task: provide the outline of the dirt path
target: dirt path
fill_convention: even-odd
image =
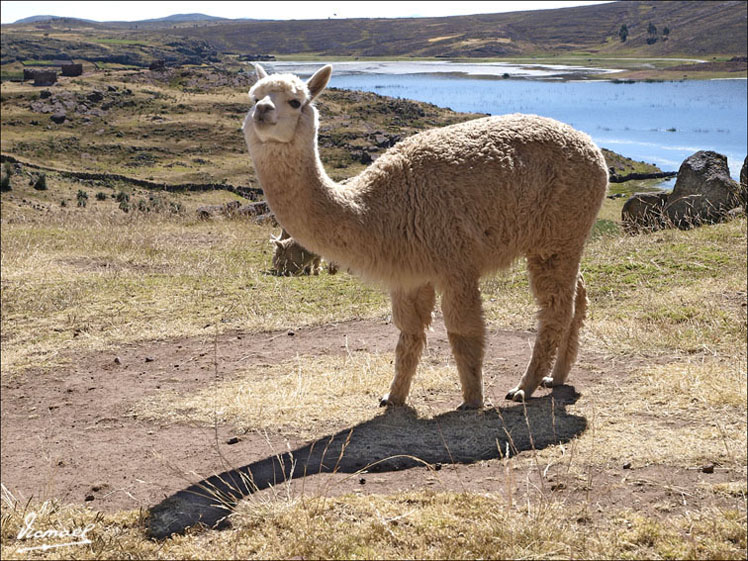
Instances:
[[[149,342],[120,348],[116,352],[77,356],[72,367],[52,373],[30,373],[2,385],[2,483],[18,500],[56,498],[66,502],[86,502],[98,510],[146,508],[205,476],[248,464],[305,444],[276,435],[238,435],[232,426],[221,426],[217,429],[139,420],[131,413],[135,402],[165,388],[186,392],[224,380],[252,364],[280,362],[301,355],[341,354],[348,351],[393,352],[397,335],[394,326],[380,322],[354,321],[346,323],[264,334],[233,332],[214,337]],[[385,493],[424,488],[483,491],[506,490],[505,467],[498,458],[476,462],[446,458],[444,469],[435,472],[424,467],[377,471],[353,476],[345,473],[321,474],[294,481],[291,485],[308,493],[336,494],[350,492]],[[533,333],[489,331],[486,374],[487,396],[504,410],[503,392],[513,385],[529,357]],[[632,507],[654,503],[655,497],[673,492],[645,482],[663,479],[663,467],[649,466],[635,475],[644,482],[632,489],[623,484],[632,474],[621,469],[595,472],[597,504],[625,503]],[[571,376],[576,391],[583,393],[605,382],[598,375],[576,366]],[[429,355],[449,356],[449,346],[442,322],[435,321],[435,331],[429,334]],[[558,473],[552,491],[582,496],[590,491]],[[684,470],[669,470],[667,477],[676,479],[681,486],[695,485],[703,474]],[[436,406],[448,416],[460,400],[456,394]],[[557,395],[557,403],[574,402],[572,388]],[[406,441],[404,449],[428,457],[429,451]],[[582,355],[582,362],[605,369],[598,357]],[[577,422],[569,437],[583,432],[586,421]],[[516,481],[514,493],[520,497],[525,480]],[[710,482],[728,478],[715,473]],[[372,403],[373,417],[377,410],[376,404]]]

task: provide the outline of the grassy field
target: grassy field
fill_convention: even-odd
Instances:
[[[367,490],[378,476],[374,471],[332,478],[314,489],[283,482],[240,503],[227,530],[196,529],[160,542],[145,537],[146,511],[108,509],[45,494],[43,487],[23,496],[4,475],[0,506],[2,559],[125,558],[512,558],[745,559],[746,546],[746,409],[746,218],[696,229],[627,236],[619,226],[622,199],[606,200],[582,263],[592,307],[582,337],[582,356],[570,382],[582,379],[583,394],[563,412],[585,423],[572,438],[483,462],[401,472],[400,488],[390,482],[381,492]],[[110,180],[78,180],[48,171],[46,191],[30,184],[42,171],[24,166],[12,167],[11,191],[1,194],[2,388],[20,388],[31,396],[39,386],[60,382],[83,363],[160,341],[168,347],[208,333],[278,333],[361,319],[365,327],[388,320],[387,294],[345,273],[283,279],[269,274],[273,228],[241,219],[197,220],[195,208],[238,198],[223,190],[187,193],[153,191]],[[30,123],[49,118],[27,109],[39,93],[28,86],[3,84],[2,151],[45,166],[122,174],[171,182],[192,180],[252,185],[251,169],[236,127],[243,101],[230,84],[196,94],[190,76],[172,76],[165,82],[142,81],[142,75],[112,73],[102,82],[73,82],[72,90],[84,96],[106,84],[116,87],[103,98],[113,103],[104,116],[76,114],[60,129]],[[243,364],[232,375],[193,387],[176,371],[172,388],[146,392],[130,405],[140,421],[155,431],[185,423],[210,429],[214,424],[272,435],[274,445],[311,439],[383,418],[374,402],[391,375],[392,350],[352,349],[336,355],[308,353],[271,364]],[[330,172],[344,178],[364,166],[349,155],[362,133],[402,134],[462,118],[421,105],[401,105],[387,112],[385,98],[334,93],[323,104],[323,154]],[[458,395],[454,364],[448,355],[434,352],[421,365],[411,403],[416,413],[392,419],[392,435],[418,449],[419,430],[433,420],[446,432],[453,428],[493,438],[490,414],[446,416],[447,404]],[[532,335],[535,308],[522,261],[482,282],[484,308],[491,332]],[[90,544],[23,552],[45,541],[17,539],[32,512],[37,530],[90,527]],[[502,401],[504,377],[489,393],[491,410],[526,421],[531,441],[536,419],[556,415],[542,398],[530,402],[525,413]],[[523,349],[499,349],[487,358],[486,372],[515,378],[523,367],[504,363],[503,357]],[[377,108],[368,125],[349,120],[356,103]],[[121,156],[122,130],[140,150]],[[144,166],[125,166],[141,152],[154,155]],[[178,124],[186,134],[177,139],[167,124]],[[121,210],[120,192],[129,195],[128,212]],[[345,486],[365,475],[368,486]],[[79,190],[87,192],[86,206],[78,206]],[[3,454],[4,467],[16,460]]]

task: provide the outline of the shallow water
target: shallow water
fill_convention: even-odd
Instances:
[[[654,163],[666,171],[676,171],[685,158],[699,150],[711,150],[727,155],[732,177],[737,179],[748,148],[748,90],[746,80],[615,83],[607,80],[616,76],[611,69],[599,69],[602,80],[564,81],[557,77],[578,73],[579,67],[493,63],[465,64],[438,62],[347,62],[333,63],[332,87],[370,91],[384,95],[425,101],[457,111],[493,114],[533,113],[556,118],[590,134],[599,145],[639,161]],[[269,70],[308,76],[323,63],[276,62],[266,64]]]

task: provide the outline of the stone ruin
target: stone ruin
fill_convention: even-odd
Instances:
[[[82,75],[83,71],[83,65],[80,63],[70,63],[66,64],[61,64],[61,72],[63,76],[72,77],[78,76]]]
[[[44,86],[51,86],[57,82],[57,72],[52,70],[37,70],[33,72],[33,85],[41,87]]]

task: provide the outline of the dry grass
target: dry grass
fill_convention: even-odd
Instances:
[[[2,508],[2,555],[4,559],[97,559],[101,558],[264,559],[441,559],[464,558],[547,559],[591,558],[596,559],[742,559],[745,554],[745,512],[709,508],[662,520],[625,510],[615,511],[591,533],[586,512],[555,501],[507,509],[502,497],[491,494],[440,493],[424,492],[389,496],[345,496],[334,498],[298,498],[283,503],[244,504],[232,518],[232,528],[221,532],[196,530],[160,543],[142,539],[139,513],[127,512],[110,515],[96,513],[79,506],[43,505],[17,505],[15,510],[5,502]],[[89,535],[92,544],[41,551],[20,552],[38,540],[14,540],[23,525],[23,515],[33,510],[40,512],[36,528],[67,528],[94,525]]]
[[[204,222],[178,217],[101,215],[97,216],[51,219],[45,223],[4,225],[2,241],[2,368],[4,375],[31,367],[50,367],[70,358],[70,352],[101,350],[127,342],[205,334],[207,328],[223,330],[239,328],[257,331],[384,314],[385,294],[376,288],[363,287],[348,274],[282,279],[269,274],[271,251],[268,241],[272,230],[237,220]]]
[[[158,421],[198,423],[210,426],[216,421],[230,424],[245,430],[267,430],[311,440],[329,431],[361,424],[382,412],[376,405],[380,396],[391,380],[393,368],[391,354],[381,355],[364,352],[355,352],[345,355],[323,357],[301,356],[291,361],[273,365],[256,365],[226,381],[187,395],[176,392],[162,392],[146,399],[135,410],[138,418]],[[411,399],[415,403],[428,406],[428,400],[435,395],[448,394],[460,395],[454,369],[445,363],[437,366],[425,364],[420,368]]]

